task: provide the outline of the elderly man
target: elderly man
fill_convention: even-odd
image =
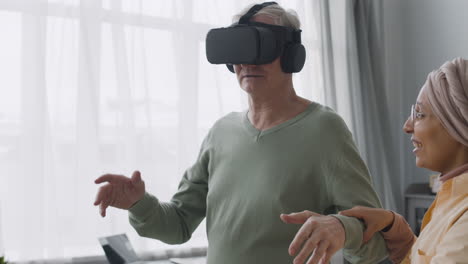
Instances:
[[[163,202],[145,191],[144,183],[138,171],[134,172],[131,178],[120,175],[106,174],[97,179],[96,183],[108,182],[99,191],[94,205],[100,205],[102,217],[108,205],[128,210],[131,224],[141,236],[153,238],[172,244],[183,243],[190,239],[192,233],[205,217],[209,244],[207,260],[209,264],[306,263],[326,263],[337,250],[344,247],[345,256],[354,263],[376,263],[386,256],[385,243],[379,234],[368,243],[361,246],[363,226],[357,219],[339,215],[326,215],[358,205],[380,208],[379,200],[372,188],[368,170],[359,155],[350,133],[342,119],[329,108],[295,95],[291,73],[301,71],[305,57],[305,49],[300,43],[299,21],[294,12],[285,10],[274,2],[254,6],[235,17],[236,25],[211,32],[207,38],[207,55],[210,62],[228,64],[228,68],[236,74],[240,87],[249,95],[249,108],[246,112],[229,114],[216,122],[204,140],[197,161],[184,174],[177,192],[169,202]],[[246,49],[238,48],[250,45],[252,41],[260,43],[256,54],[242,54]],[[231,58],[223,48],[232,49],[241,59]],[[323,214],[286,214],[305,210]],[[260,32],[261,38],[252,37],[249,32]],[[224,45],[216,45],[231,36],[231,41],[224,41]]]

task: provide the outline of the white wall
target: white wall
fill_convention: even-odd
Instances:
[[[393,108],[391,112],[392,134],[398,143],[400,173],[404,183],[403,190],[408,183],[429,181],[426,176],[433,172],[418,168],[414,164],[414,157],[411,151],[412,147],[408,136],[403,133],[401,128],[409,113],[411,104],[415,102],[417,95],[429,72],[437,68],[446,61],[456,57],[468,58],[468,1],[462,0],[384,0],[384,21],[386,73],[386,87],[389,105]]]

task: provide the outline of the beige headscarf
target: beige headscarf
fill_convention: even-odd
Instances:
[[[456,140],[462,143],[463,145],[468,146],[468,61],[461,58],[457,58],[443,64],[439,69],[434,71],[429,74],[425,85],[428,96],[429,102],[435,115],[438,117],[442,124],[451,136]]]

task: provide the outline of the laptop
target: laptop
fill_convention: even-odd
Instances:
[[[206,257],[186,258],[172,258],[168,260],[150,261],[143,261],[139,259],[125,233],[116,235],[98,238],[101,245],[110,264],[170,264],[206,264]]]

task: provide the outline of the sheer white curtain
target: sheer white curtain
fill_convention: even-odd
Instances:
[[[133,170],[140,169],[148,191],[167,201],[176,190],[183,172],[194,160],[202,139],[215,120],[232,111],[240,111],[246,108],[245,96],[238,87],[236,77],[223,66],[210,65],[205,58],[204,39],[209,28],[230,25],[232,16],[252,1],[80,0],[0,0],[0,154],[0,248],[10,260],[40,259],[103,254],[96,237],[126,232],[138,251],[155,251],[170,247],[158,241],[140,238],[129,225],[126,211],[110,209],[106,218],[102,219],[92,204],[98,187],[92,181],[106,171],[130,175]],[[304,28],[303,38],[308,54],[307,63],[302,72],[295,77],[296,88],[300,94],[314,101],[323,102],[323,83],[320,71],[320,57],[316,26],[310,0],[279,1],[283,6],[297,10]],[[207,245],[203,222],[186,247]]]
[[[323,56],[322,67],[326,84],[325,103],[336,109],[338,113],[342,115],[352,132],[355,140],[362,156],[369,168],[375,188],[385,208],[402,212],[402,193],[398,171],[398,166],[394,141],[389,127],[391,107],[387,105],[387,96],[385,92],[385,79],[383,68],[385,64],[383,39],[385,35],[383,31],[383,17],[382,0],[319,0],[314,1],[319,23],[321,46]]]

